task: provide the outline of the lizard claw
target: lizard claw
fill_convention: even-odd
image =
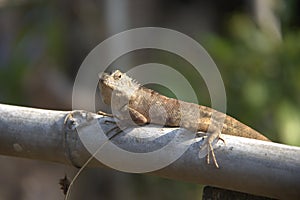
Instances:
[[[225,146],[226,144],[226,142],[224,138],[223,139],[221,133],[218,138],[218,140],[221,140],[224,144]]]
[[[210,153],[211,152],[214,163],[217,168],[219,168],[219,165],[218,165],[214,151],[214,150],[211,143],[208,143],[208,149],[207,160],[207,164],[210,164],[210,155],[209,157]]]
[[[97,111],[97,114],[100,115],[106,116],[109,117],[114,117],[114,115],[112,114],[101,111]]]
[[[116,136],[120,133],[122,132],[122,128],[121,130],[118,126],[116,126],[112,128],[106,132],[107,137],[109,134],[110,133],[115,131],[115,133],[111,136],[108,137],[108,140],[110,140]]]

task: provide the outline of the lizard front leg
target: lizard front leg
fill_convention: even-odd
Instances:
[[[132,108],[127,105],[124,105],[120,110],[120,112],[116,114],[112,114],[101,111],[98,111],[97,114],[105,116],[117,118],[118,120],[127,122],[132,121],[136,124],[139,125],[143,125],[147,123],[148,123],[148,121],[146,117],[136,110]],[[129,112],[129,116],[128,114]]]
[[[125,129],[132,124],[133,121],[135,123],[133,124],[142,125],[149,123],[146,117],[136,110],[132,108],[131,109],[128,105],[124,105],[116,114],[110,114],[102,111],[98,111],[97,114],[110,117],[113,117],[119,120],[119,122],[113,121],[106,121],[108,122],[116,124],[118,124],[118,126],[113,128],[107,132],[110,132],[118,128],[121,129],[117,132],[120,133],[123,128],[123,130]]]
[[[148,121],[146,117],[142,114],[136,110],[132,108],[128,107],[128,110],[132,120],[138,125],[143,125],[148,123]]]
[[[130,125],[135,125],[133,124],[139,125],[143,125],[149,123],[146,117],[138,111],[130,107],[127,104],[118,109],[115,114],[110,114],[100,111],[97,112],[97,113],[102,115],[116,118],[120,121],[117,123],[121,126],[129,127],[127,126]]]

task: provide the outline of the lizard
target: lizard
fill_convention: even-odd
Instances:
[[[225,142],[220,133],[224,134],[237,136],[261,140],[270,141],[268,138],[234,118],[230,116],[209,107],[187,102],[172,98],[167,97],[153,90],[147,88],[141,85],[135,80],[118,70],[116,70],[110,74],[106,73],[102,73],[99,78],[99,82],[98,86],[100,90],[102,99],[105,104],[111,105],[114,115],[109,115],[115,117],[122,121],[127,121],[131,120],[138,125],[144,125],[149,123],[162,125],[168,127],[180,127],[195,132],[195,133],[199,131],[207,133],[205,144],[201,148],[207,147],[207,163],[209,164],[210,160],[209,155],[211,153],[215,166],[219,168],[212,145],[213,142],[220,139]],[[165,117],[162,121],[162,112],[160,111],[163,107],[165,111]]]

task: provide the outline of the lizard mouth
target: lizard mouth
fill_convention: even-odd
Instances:
[[[107,73],[103,73],[102,75],[101,73],[101,77],[99,74],[99,85],[101,89],[102,87],[102,90],[106,88],[108,88],[113,89],[109,87],[111,87],[111,84],[108,83],[110,83],[109,78],[110,77]]]
[[[105,82],[105,80],[103,79],[99,79],[100,84],[104,84]]]

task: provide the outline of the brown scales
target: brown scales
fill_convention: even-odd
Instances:
[[[188,126],[184,126],[185,124],[180,125],[181,118],[181,114],[180,105],[188,105],[185,107],[193,108],[198,107],[201,118],[197,121],[197,131],[207,132],[209,126],[211,123],[212,112],[216,114],[220,113],[213,109],[208,107],[182,101],[164,96],[150,89],[144,87],[140,87],[135,93],[129,102],[129,106],[140,113],[147,118],[147,123],[159,124],[167,126],[174,127],[182,126],[184,128],[188,129],[192,128]],[[226,115],[221,133],[225,134],[255,139],[269,141],[266,137],[253,129],[230,116]],[[160,120],[154,118],[150,119],[149,114],[149,109],[154,105],[158,105],[162,106],[166,110],[167,118],[166,123],[162,124]],[[191,120],[195,117],[191,116]]]

